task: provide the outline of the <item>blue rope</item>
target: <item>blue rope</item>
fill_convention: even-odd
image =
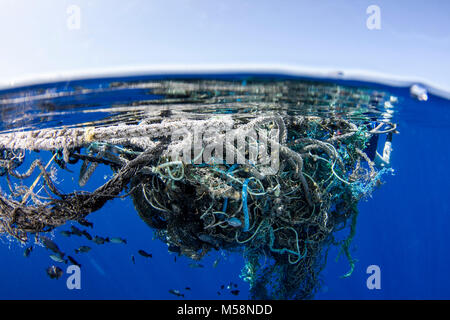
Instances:
[[[227,206],[228,202],[228,198],[225,198],[224,201],[222,212],[226,213]]]
[[[307,251],[306,240],[305,243],[304,251],[303,255],[299,250],[298,252],[285,248],[278,249],[273,247],[275,239],[274,231],[273,228],[270,228],[270,232],[269,237],[270,235],[270,241],[269,246],[271,251],[281,254],[285,254],[286,253],[294,255],[298,257],[296,261],[292,262],[291,261],[289,256],[289,261],[292,265],[298,262],[302,259],[306,257]],[[298,251],[299,249],[299,243],[298,234],[296,230],[291,227],[286,228],[291,230],[295,233],[296,237]],[[279,228],[282,229],[287,229],[285,228]]]
[[[234,164],[227,170],[227,174],[228,173],[232,175],[232,171],[234,171],[238,166],[238,164]]]
[[[233,175],[232,172],[238,165],[237,164],[233,164],[226,172],[226,174],[230,174],[231,176]],[[225,198],[223,206],[222,212],[226,213],[227,206],[228,202],[228,198]]]
[[[249,216],[247,204],[247,200],[248,192],[247,190],[248,184],[250,180],[248,177],[244,182],[243,184],[242,193],[243,211],[244,213],[244,227],[243,231],[246,232],[248,231],[249,227]]]

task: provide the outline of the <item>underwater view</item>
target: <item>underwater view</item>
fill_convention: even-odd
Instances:
[[[447,299],[450,293],[450,280],[446,267],[450,265],[448,186],[450,100],[427,91],[425,85],[389,86],[371,82],[322,79],[263,73],[222,73],[133,76],[110,78],[94,78],[29,85],[0,90],[1,129],[0,134],[0,247],[2,283],[0,293],[2,299],[364,299]]]
[[[141,304],[145,313],[194,318],[235,315],[268,319],[284,312],[301,317],[309,306],[312,312],[355,313],[353,304],[370,304],[370,313],[385,310],[371,307],[385,300],[407,300],[402,312],[413,308],[419,300],[450,300],[450,191],[450,36],[450,1],[386,0],[333,1],[287,0],[280,2],[265,0],[183,0],[161,1],[127,0],[0,0],[0,301],[11,304],[10,310],[37,312],[38,308],[22,308],[27,303],[67,305],[62,314],[85,310],[71,305],[105,299],[108,307],[131,311]],[[56,309],[48,305],[46,312],[56,314]]]

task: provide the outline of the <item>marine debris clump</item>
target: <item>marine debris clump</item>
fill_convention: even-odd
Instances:
[[[199,164],[160,160],[150,175],[141,175],[132,180],[134,203],[143,220],[156,230],[159,238],[173,247],[178,247],[181,253],[195,259],[201,259],[210,249],[242,250],[247,261],[242,277],[250,283],[254,298],[304,299],[312,296],[316,287],[319,271],[323,268],[324,249],[335,241],[332,234],[348,225],[352,231],[356,222],[357,204],[362,197],[367,196],[380,180],[381,175],[390,169],[378,170],[363,150],[374,133],[365,125],[338,119],[311,117],[272,117],[255,119],[250,123],[260,129],[266,127],[277,130],[276,136],[281,137],[278,147],[279,167],[275,173],[263,173],[271,168],[249,162],[241,164],[229,164],[211,156],[210,161]],[[339,243],[350,262],[350,275],[355,263],[348,252],[352,236],[351,231],[348,238]],[[203,145],[199,154],[192,156],[198,158],[207,146]]]
[[[219,249],[242,252],[246,260],[241,277],[250,283],[252,299],[304,299],[313,297],[318,287],[319,274],[325,264],[328,248],[333,245],[339,245],[350,262],[349,276],[355,265],[349,249],[355,230],[358,202],[369,194],[389,169],[375,165],[374,159],[366,151],[375,136],[395,132],[396,126],[388,121],[375,126],[369,118],[348,119],[337,116],[317,116],[293,114],[273,109],[238,118],[225,114],[187,119],[177,117],[110,126],[58,128],[0,134],[0,171],[9,189],[9,194],[0,193],[0,230],[26,243],[29,236],[47,232],[71,220],[80,221],[115,197],[130,195],[140,216],[172,250],[198,261],[210,251]],[[24,162],[25,150],[37,151],[48,150],[53,155],[48,164],[54,161],[63,169],[82,161],[78,184],[84,186],[99,164],[108,166],[114,171],[112,178],[92,192],[82,191],[63,193],[56,186],[46,165],[37,158],[24,173],[20,169]],[[348,230],[348,237],[338,241],[334,235],[341,230]],[[38,177],[27,187],[24,183],[33,174]]]

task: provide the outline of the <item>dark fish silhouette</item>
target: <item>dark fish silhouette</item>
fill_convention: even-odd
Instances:
[[[180,293],[181,292],[175,289],[170,289],[169,292],[170,293],[179,297],[184,297],[184,294]]]
[[[83,230],[82,233],[88,240],[92,240],[93,238],[92,237],[87,231]]]
[[[104,244],[105,242],[109,242],[109,238],[104,238],[99,236],[95,236],[95,238],[93,240],[95,243],[101,245],[99,244]]]
[[[134,265],[135,263],[135,259],[134,255],[131,255],[131,259],[133,263]]]
[[[71,230],[72,234],[78,236],[82,236],[83,234],[83,232],[75,226],[71,226]]]
[[[30,257],[29,256],[31,253],[33,249],[33,247],[31,246],[29,247],[27,247],[24,251],[23,255],[26,257]]]
[[[216,239],[209,235],[205,234],[199,234],[198,237],[200,240],[211,245],[216,249],[220,247],[220,241]]]
[[[90,251],[91,249],[91,247],[85,246],[81,246],[77,249],[75,249],[75,253],[79,253],[81,252],[86,253]]]
[[[112,243],[121,244],[127,244],[127,240],[122,238],[116,237],[112,238],[110,238],[110,242]]]
[[[185,290],[191,290],[191,288],[190,287],[186,287]]]
[[[42,242],[46,248],[54,252],[54,253],[61,254],[62,256],[64,255],[60,250],[56,243],[51,240],[48,237],[42,236],[41,237]]]
[[[69,231],[68,231],[64,230],[66,231],[61,231],[60,234],[65,237],[69,237],[73,234]]]
[[[238,295],[240,291],[238,290],[232,290],[231,293],[232,294],[236,296]]]
[[[70,262],[74,265],[76,265],[81,268],[81,264],[78,263],[73,257],[69,256],[67,257]]]
[[[138,253],[142,256],[148,258],[152,258],[152,254],[150,254],[146,252],[143,250],[139,250]]]
[[[86,227],[94,228],[93,227],[93,223],[90,222],[85,219],[79,219],[81,220],[76,221],[80,224]]]
[[[202,264],[198,263],[191,263],[190,262],[189,267],[194,268],[203,268],[204,266]]]
[[[53,265],[49,267],[46,270],[47,275],[52,279],[58,279],[62,276],[63,272],[62,269],[56,266]]]

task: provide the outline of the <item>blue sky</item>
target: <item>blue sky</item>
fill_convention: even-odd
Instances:
[[[411,80],[420,79],[450,91],[450,21],[448,17],[450,1],[367,1],[363,0],[343,1],[206,1],[182,0],[178,1],[48,0],[33,1],[25,0],[1,0],[0,5],[0,83],[42,74],[51,74],[85,70],[110,70],[114,68],[139,68],[143,66],[185,65],[194,67],[200,65],[280,65],[324,69],[332,71],[343,70],[364,70],[404,77]],[[377,4],[381,11],[381,30],[369,30],[366,26],[367,6]],[[80,7],[80,29],[70,30],[67,26],[68,14],[67,9],[71,4]]]

